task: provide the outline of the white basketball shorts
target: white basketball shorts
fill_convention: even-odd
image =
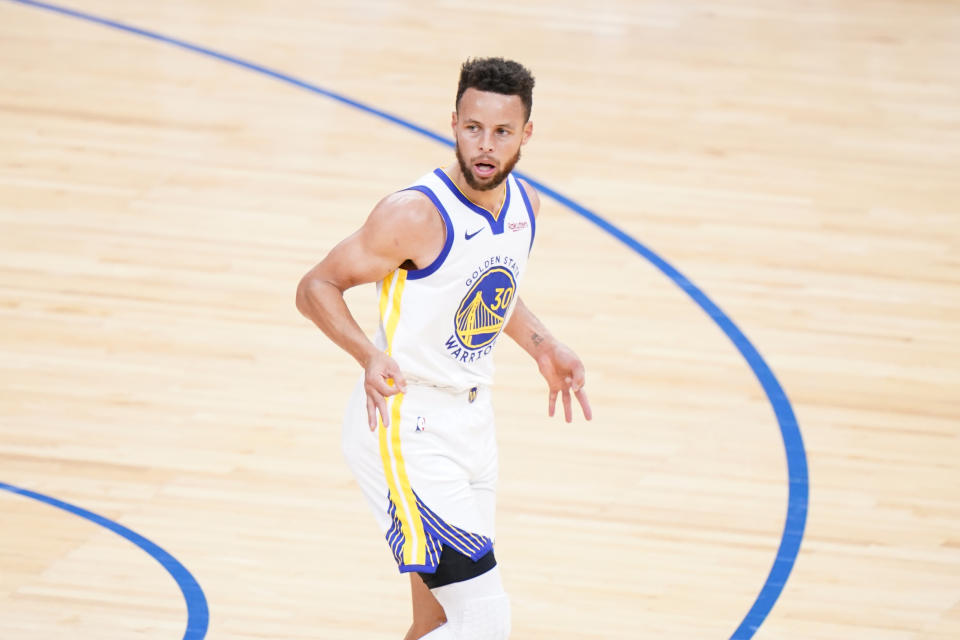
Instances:
[[[385,428],[381,420],[373,433],[368,428],[365,393],[362,378],[350,398],[343,425],[342,444],[347,461],[372,509],[402,572],[435,573],[442,548],[449,546],[477,561],[492,549],[494,537],[495,489],[498,467],[492,399],[488,386],[460,392],[408,383],[406,393],[388,397],[389,427]]]

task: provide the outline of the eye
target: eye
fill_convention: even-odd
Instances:
[[[502,135],[501,136],[509,134],[509,131],[503,128],[498,128],[497,131],[498,135]]]
[[[478,130],[480,128],[475,124],[468,124],[466,128],[469,132],[474,132]]]

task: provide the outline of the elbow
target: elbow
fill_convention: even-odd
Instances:
[[[311,270],[300,281],[297,287],[295,301],[296,307],[302,315],[316,322],[318,314],[322,314],[332,301],[331,295],[338,293],[342,296],[342,289],[333,283]]]
[[[310,295],[313,284],[313,277],[308,273],[299,281],[296,291],[295,302],[297,310],[304,316],[309,317],[309,311],[311,307],[310,300]]]

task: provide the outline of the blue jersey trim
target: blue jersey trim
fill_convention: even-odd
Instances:
[[[448,255],[452,247],[454,231],[452,222],[448,214],[443,206],[432,190],[425,186],[421,185],[416,185],[403,190],[413,190],[424,194],[430,199],[443,219],[446,229],[446,236],[443,248],[435,260],[429,265],[421,269],[409,270],[407,274],[407,280],[412,280],[421,279],[430,275],[439,269]]]
[[[399,573],[409,573],[413,572],[433,574],[437,571],[439,565],[412,565],[403,564],[398,565]]]
[[[434,172],[444,183],[450,191],[458,200],[472,211],[483,217],[488,223],[494,236],[495,235],[504,233],[504,224],[506,216],[510,203],[510,191],[509,187],[507,188],[504,202],[501,209],[499,219],[494,218],[491,212],[474,203],[466,197],[443,170],[438,168]]]
[[[424,564],[406,564],[403,560],[403,552],[407,541],[403,532],[403,526],[396,514],[396,507],[388,491],[388,514],[392,520],[392,525],[385,536],[401,573],[415,571],[427,573],[435,573],[440,561],[442,549],[447,546],[470,558],[475,563],[493,549],[493,540],[488,537],[461,529],[447,523],[425,505],[418,495],[414,492],[417,510],[421,517],[425,536],[426,556]]]
[[[530,250],[532,251],[532,248],[536,231],[536,224],[535,215],[532,206],[525,189],[519,178],[514,177],[513,179],[515,180],[528,214],[531,226]]]
[[[469,557],[472,561],[476,562],[493,549],[493,540],[487,537],[461,529],[446,522],[424,504],[418,495],[414,493],[425,531],[436,537],[441,544],[441,548],[446,545]]]

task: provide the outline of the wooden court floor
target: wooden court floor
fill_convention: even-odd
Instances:
[[[144,30],[138,34],[15,0],[0,0],[0,481],[84,509],[160,545],[196,579],[209,609],[208,638],[222,640],[350,638],[400,640],[409,620],[407,590],[339,453],[340,416],[358,367],[296,313],[292,299],[298,278],[363,219],[377,199],[451,159],[450,148],[374,115],[263,73],[264,69],[295,77],[446,136],[459,64],[469,56],[502,55],[523,61],[535,72],[534,135],[519,168],[642,243],[691,282],[685,289],[644,256],[554,199],[545,198],[523,298],[586,361],[595,420],[568,424],[546,417],[546,393],[531,361],[506,341],[498,356],[497,416],[501,455],[497,553],[514,605],[514,639],[731,639],[755,602],[777,557],[790,504],[806,515],[799,555],[771,612],[736,638],[904,640],[960,639],[960,5],[950,1],[492,2],[129,2],[89,0],[69,7]],[[186,627],[189,601],[157,558],[91,519],[8,490],[0,492],[0,640],[200,639]],[[724,328],[729,320],[756,349],[786,394],[773,401]],[[808,505],[789,501],[788,456],[807,465]],[[786,449],[775,407],[793,410],[805,449]],[[349,295],[364,327],[374,328],[374,293],[369,287]],[[246,62],[245,68],[146,34],[166,35]],[[718,307],[711,317],[687,294],[697,290]]]

